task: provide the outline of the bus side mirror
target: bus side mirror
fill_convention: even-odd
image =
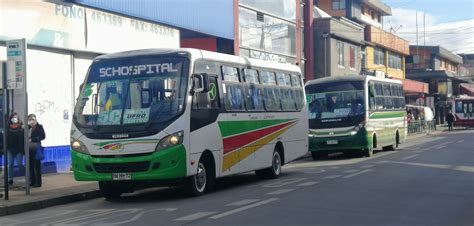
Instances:
[[[207,73],[203,73],[199,74],[193,74],[192,79],[192,83],[191,94],[194,95],[194,93],[204,93],[208,92],[208,83],[209,77]]]

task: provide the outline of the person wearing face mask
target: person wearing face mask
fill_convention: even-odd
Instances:
[[[29,136],[30,158],[29,157],[30,167],[30,187],[41,187],[42,183],[41,172],[41,161],[44,157],[43,148],[40,142],[45,139],[45,132],[43,126],[37,122],[36,116],[33,114],[28,115]]]
[[[24,132],[23,125],[17,114],[13,113],[9,121],[7,137],[8,162],[8,182],[11,186],[13,184],[14,168],[14,161],[15,159],[20,171],[24,171],[23,159],[24,151]]]

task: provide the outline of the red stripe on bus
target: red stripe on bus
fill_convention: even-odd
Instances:
[[[280,130],[294,123],[294,121],[286,123],[267,128],[247,133],[223,139],[224,149],[224,154],[226,154],[235,150],[247,144],[251,143],[279,130]]]

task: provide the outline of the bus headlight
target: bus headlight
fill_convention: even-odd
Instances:
[[[85,154],[89,154],[89,152],[87,148],[81,141],[77,140],[71,138],[71,148],[75,151]]]
[[[354,135],[360,130],[365,127],[365,123],[363,122],[358,125],[354,127],[354,129],[353,133],[350,134]]]
[[[173,134],[167,136],[161,139],[156,148],[155,151],[159,151],[160,150],[178,145],[182,143],[183,142],[183,138],[184,132],[182,131],[180,131]]]

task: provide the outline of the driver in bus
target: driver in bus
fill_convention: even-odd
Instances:
[[[110,91],[109,96],[106,102],[104,109],[106,111],[121,109],[122,102],[121,97],[117,92],[117,91],[116,87],[112,87]]]
[[[334,111],[337,107],[338,101],[337,103],[338,95],[336,94],[329,94],[329,98],[327,106],[328,112],[334,112]]]

